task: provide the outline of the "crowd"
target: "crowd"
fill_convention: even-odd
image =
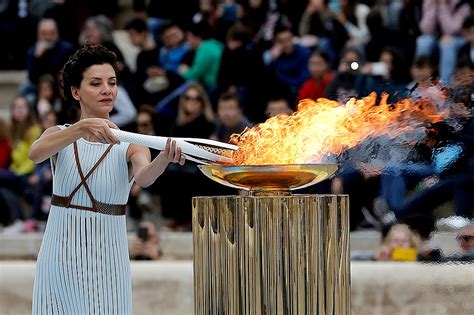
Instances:
[[[298,1],[278,0],[199,0],[133,0],[133,15],[123,28],[127,32],[129,42],[140,51],[133,62],[127,62],[114,37],[118,1],[21,0],[0,2],[0,37],[10,44],[0,48],[0,69],[28,69],[28,78],[10,104],[11,118],[2,117],[0,123],[0,221],[24,232],[37,230],[37,222],[47,218],[52,172],[49,162],[35,165],[28,159],[28,148],[44,129],[57,124],[73,123],[80,115],[77,108],[66,103],[61,96],[61,70],[66,60],[79,45],[100,44],[115,52],[118,58],[118,97],[111,118],[121,129],[152,135],[205,138],[227,142],[231,135],[275,115],[292,113],[300,99],[325,97],[343,102],[352,97],[365,97],[371,92],[389,93],[391,102],[408,97],[434,98],[441,91],[449,96],[453,114],[461,126],[454,131],[442,122],[431,127],[426,143],[413,149],[417,157],[416,161],[386,166],[378,176],[368,177],[355,165],[344,168],[336,178],[312,188],[312,192],[348,193],[351,198],[351,230],[369,224],[379,226],[408,221],[415,216],[433,220],[432,209],[446,201],[453,200],[454,214],[471,219],[474,206],[471,192],[474,187],[473,141],[474,125],[472,117],[474,69],[474,14],[472,0],[321,0]],[[128,214],[136,221],[141,221],[148,195],[160,195],[163,215],[174,220],[173,228],[190,229],[191,197],[197,195],[230,193],[227,189],[211,182],[201,175],[193,162],[181,168],[172,165],[161,179],[147,191],[132,186]]]

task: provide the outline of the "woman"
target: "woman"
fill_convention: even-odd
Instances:
[[[109,128],[118,128],[108,119],[117,96],[116,55],[102,46],[82,46],[66,63],[63,70],[63,87],[66,100],[79,105],[81,109],[81,119],[71,126],[57,126],[48,128],[30,148],[30,158],[37,164],[51,157],[53,172],[53,191],[50,214],[37,262],[33,299],[33,314],[58,313],[63,314],[108,313],[131,314],[131,282],[126,227],[125,208],[130,188],[134,181],[142,187],[149,186],[161,175],[170,162],[184,164],[184,157],[174,141],[168,141],[166,148],[150,163],[150,150],[141,146],[119,142]]]
[[[11,218],[14,223],[3,232],[8,233],[14,233],[22,231],[24,226],[24,217],[23,210],[16,195],[22,195],[30,191],[29,179],[35,170],[35,165],[32,161],[28,159],[28,152],[31,145],[41,134],[41,127],[37,122],[33,111],[27,99],[23,96],[19,96],[14,98],[10,108],[11,112],[11,118],[10,131],[12,142],[11,159],[11,163],[8,169],[0,169],[0,193],[7,202]]]
[[[207,189],[209,185],[202,176],[194,163],[188,164],[183,167],[171,167],[160,183],[159,190],[161,194],[161,200],[163,211],[163,216],[174,218],[174,223],[170,224],[170,228],[189,231],[191,226],[191,205],[192,196],[209,193]],[[182,137],[209,138],[214,130],[215,115],[213,111],[206,92],[202,86],[197,83],[190,83],[181,95],[179,100],[177,117],[171,127],[170,132],[170,137]],[[179,191],[171,188],[177,184],[181,187]]]
[[[177,117],[175,123],[175,125],[171,133],[175,137],[188,137],[209,138],[214,129],[215,115],[208,97],[203,87],[197,83],[190,83],[179,100]]]

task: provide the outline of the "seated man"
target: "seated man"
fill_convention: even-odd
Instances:
[[[42,19],[39,23],[37,29],[37,40],[34,46],[29,49],[27,53],[27,60],[28,76],[29,82],[27,86],[22,88],[21,94],[28,96],[29,101],[33,101],[36,85],[41,75],[50,74],[56,78],[58,73],[73,50],[73,45],[60,39],[59,31],[56,21],[52,19]]]

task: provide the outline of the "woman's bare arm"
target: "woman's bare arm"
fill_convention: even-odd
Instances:
[[[130,145],[128,152],[128,157],[132,164],[133,175],[134,175],[136,184],[142,187],[147,187],[154,183],[157,178],[164,172],[169,163],[178,163],[183,165],[185,161],[184,157],[181,153],[181,149],[176,146],[176,141],[168,139],[165,150],[161,152],[154,160],[150,162],[151,158],[149,149],[143,146],[135,145],[134,144]]]
[[[29,157],[34,163],[40,163],[54,155],[62,149],[80,138],[87,136],[93,141],[104,143],[117,143],[119,142],[115,136],[110,130],[110,128],[118,128],[115,124],[106,119],[94,118],[87,118],[89,119],[84,119],[62,130],[55,126],[49,128],[44,131],[40,138],[35,141],[30,148]]]

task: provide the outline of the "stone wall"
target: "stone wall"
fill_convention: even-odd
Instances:
[[[473,294],[474,290],[474,265],[427,265],[416,263],[391,263],[355,262],[351,264],[352,282],[352,314],[357,315],[449,315],[469,315],[474,308]],[[193,314],[193,296],[192,261],[157,261],[155,262],[132,262],[133,296],[133,314],[144,315],[150,314],[171,315],[182,315]],[[29,314],[31,310],[31,299],[34,275],[35,263],[31,261],[0,261],[0,314],[7,315]]]

